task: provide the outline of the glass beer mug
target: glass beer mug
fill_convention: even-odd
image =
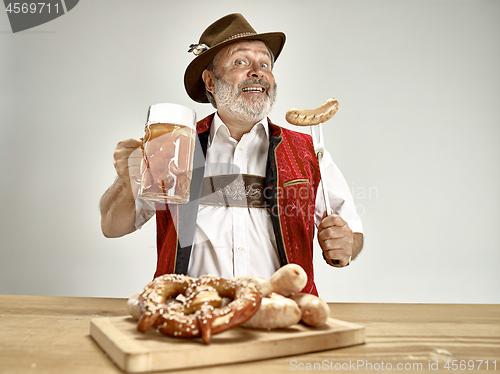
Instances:
[[[141,163],[140,174],[139,198],[154,202],[161,202],[179,204],[187,203],[189,199],[193,165],[193,160],[196,131],[196,114],[193,110],[178,104],[163,103],[152,105],[149,109],[143,143],[143,158]]]

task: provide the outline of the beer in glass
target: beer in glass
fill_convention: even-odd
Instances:
[[[152,105],[149,109],[143,144],[143,157],[140,170],[140,177],[139,198],[154,202],[161,202],[179,204],[187,203],[189,199],[193,165],[193,160],[196,131],[196,114],[193,110],[178,104],[163,103]]]

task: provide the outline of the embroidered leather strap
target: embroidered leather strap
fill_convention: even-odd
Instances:
[[[203,187],[200,202],[201,205],[233,207],[266,208],[264,194],[265,182],[265,178],[260,176],[245,174],[230,174],[226,175],[221,175],[205,177],[203,181]]]

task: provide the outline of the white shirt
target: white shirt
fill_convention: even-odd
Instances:
[[[259,276],[269,279],[280,266],[270,215],[267,209],[211,206],[200,205],[198,215],[192,250],[187,272],[189,276],[196,277],[207,274],[214,274],[226,278],[240,277],[250,275]],[[205,177],[223,174],[250,174],[265,177],[269,140],[269,131],[267,118],[257,124],[238,141],[231,137],[228,129],[216,113],[210,130],[210,134],[205,164]],[[325,151],[324,159],[328,193],[332,209],[343,218],[354,232],[362,232],[361,220],[357,214],[350,190],[340,171],[333,162],[329,153]],[[320,184],[317,193],[315,215],[315,223],[318,227],[325,210],[322,188]],[[136,227],[140,228],[151,216],[144,214],[140,201],[137,205]]]
[[[279,266],[279,260],[270,215],[268,209],[229,207],[207,206],[200,205],[198,215],[193,247],[188,268],[188,275],[198,277],[204,274],[220,274],[221,277],[230,278],[251,275],[255,275],[269,278]],[[224,174],[249,174],[265,177],[269,144],[268,123],[264,120],[256,125],[238,141],[231,137],[228,129],[217,114],[210,129],[210,134],[206,158],[205,177]]]

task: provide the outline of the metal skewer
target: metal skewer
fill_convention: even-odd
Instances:
[[[319,164],[320,172],[320,180],[323,192],[327,216],[331,215],[333,212],[331,208],[327,192],[327,183],[323,177],[326,175],[324,168],[323,158],[324,154],[324,138],[322,128],[322,123],[317,125],[311,126],[311,134],[316,155]]]
[[[323,159],[325,150],[324,147],[324,138],[322,128],[322,123],[330,119],[336,112],[338,108],[338,101],[333,98],[328,100],[319,108],[315,110],[306,110],[292,109],[288,111],[285,118],[289,123],[300,126],[310,126],[314,149],[318,161],[320,172],[320,181],[322,188],[326,211],[326,215],[329,216],[333,214],[329,200],[327,183],[324,177],[326,173],[324,169],[324,163]],[[333,265],[339,265],[339,260],[330,260]],[[321,113],[320,109],[325,109],[328,111]],[[351,259],[349,258],[348,265]],[[325,260],[328,261],[325,256]]]
[[[326,209],[326,215],[329,216],[333,214],[333,210],[331,208],[328,195],[326,179],[322,177],[326,175],[324,168],[323,155],[324,157],[324,140],[322,128],[322,123],[317,125],[311,126],[311,134],[316,155],[318,160],[320,172],[320,181],[322,188],[323,195]],[[333,265],[339,265],[340,261],[336,260],[330,259]],[[350,257],[348,263],[351,259]]]
[[[325,203],[327,215],[332,215],[332,211],[327,193],[327,185],[324,178],[325,174],[323,162],[324,150],[324,140],[322,128],[322,123],[327,121],[333,117],[338,109],[338,101],[334,98],[330,98],[318,108],[313,110],[291,109],[287,112],[285,117],[288,122],[294,125],[301,126],[309,126],[311,129],[311,134],[316,155],[319,164],[321,181]]]

